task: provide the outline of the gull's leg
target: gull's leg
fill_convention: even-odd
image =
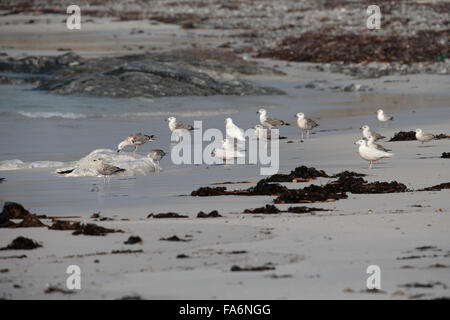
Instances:
[[[136,154],[138,147],[136,144],[133,152],[135,154]]]
[[[301,138],[303,141],[304,137],[304,133],[302,128],[301,130]]]
[[[370,161],[369,169],[372,169],[372,161]]]
[[[311,138],[310,137],[310,130],[307,130],[307,139]]]
[[[104,180],[104,184],[106,184],[106,175],[103,176]]]

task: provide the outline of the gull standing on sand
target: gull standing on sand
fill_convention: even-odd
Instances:
[[[309,118],[305,117],[304,113],[298,113],[294,116],[297,118],[297,124],[298,126],[301,130],[302,136],[302,140],[304,136],[304,131],[308,132],[307,133],[307,138],[309,138],[310,134],[310,132],[313,128],[318,127],[318,124],[313,120]]]
[[[161,159],[167,154],[166,152],[160,149],[154,149],[150,153],[149,152],[147,156],[154,165],[155,167],[158,171],[162,170],[162,169],[159,164]]]
[[[266,140],[279,139],[279,135],[271,130],[263,127],[263,126],[258,124],[253,127],[255,130],[256,137],[261,140]]]
[[[388,123],[394,119],[394,117],[386,114],[382,109],[379,109],[377,112],[377,117],[380,122],[384,123]]]
[[[181,122],[177,122],[176,118],[172,116],[172,117],[167,118],[166,121],[168,121],[168,125],[171,132],[177,135],[178,139],[177,141],[179,142],[181,138],[180,134],[184,131],[189,131],[187,132],[194,130],[194,127],[190,125],[187,125]]]
[[[423,133],[422,129],[418,128],[420,129],[416,129],[416,139],[424,144],[426,142],[428,142],[435,139],[435,137],[433,134],[427,133]]]
[[[383,158],[389,158],[393,156],[395,154],[379,150],[374,147],[371,147],[367,145],[367,141],[362,139],[354,143],[360,146],[358,150],[361,157],[365,160],[370,161],[369,169],[372,169],[373,162],[379,160]]]
[[[110,179],[111,175],[117,174],[117,173],[126,171],[127,170],[112,165],[106,164],[102,161],[104,160],[100,158],[92,161],[98,162],[97,168],[97,172],[101,175],[103,175],[104,181],[105,184],[106,182],[106,177],[108,177],[108,184],[110,183]]]
[[[262,108],[257,111],[258,112],[260,116],[259,115],[260,122],[262,125],[270,129],[278,127],[284,125],[288,125],[283,121],[278,119],[272,118],[267,117],[267,111],[264,109]]]
[[[369,139],[370,136],[372,136],[374,140],[375,141],[380,140],[385,138],[385,137],[378,133],[371,131],[369,126],[368,125],[364,125],[364,126],[359,129],[361,129],[363,130],[363,134],[364,138]]]
[[[139,145],[142,145],[149,141],[154,141],[154,135],[146,135],[141,133],[137,133],[127,137],[127,138],[118,145],[117,153],[119,153],[124,147],[129,146],[133,146],[135,147],[133,153],[136,153],[137,149]]]
[[[369,147],[373,147],[379,150],[387,152],[392,151],[388,149],[387,149],[381,145],[376,143],[375,142],[375,138],[374,140],[373,136],[369,136],[369,138],[367,140],[367,144]]]
[[[229,160],[237,158],[243,157],[246,155],[240,151],[235,149],[228,139],[223,139],[222,141],[222,145],[223,149],[214,149],[212,153],[213,154],[218,158],[224,160]]]
[[[230,138],[240,140],[238,141],[244,142],[245,140],[244,134],[244,130],[236,126],[231,118],[230,118],[225,119],[226,136]]]
[[[177,131],[180,130],[180,131],[185,130],[190,131],[194,130],[194,127],[190,125],[187,125],[181,122],[177,122],[176,118],[174,117],[170,117],[165,120],[168,121],[168,125],[171,132]]]

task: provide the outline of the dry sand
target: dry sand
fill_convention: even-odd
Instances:
[[[81,216],[80,221],[92,222],[89,215],[100,208],[102,216],[113,217],[115,221],[93,222],[106,227],[123,229],[125,233],[110,234],[104,237],[73,236],[70,231],[54,231],[43,228],[15,229],[1,229],[0,247],[4,247],[20,235],[39,241],[44,247],[29,251],[0,251],[0,258],[0,279],[0,296],[9,299],[114,299],[134,295],[147,299],[398,299],[449,297],[450,273],[449,190],[375,195],[349,195],[348,199],[313,206],[334,210],[317,214],[242,215],[243,209],[259,207],[271,202],[271,197],[225,197],[195,198],[187,195],[193,190],[220,181],[259,180],[259,168],[255,166],[207,167],[170,168],[156,175],[131,179],[113,179],[111,186],[104,186],[95,179],[72,179],[53,176],[50,169],[39,169],[1,172],[8,181],[0,185],[0,201],[12,200],[20,202],[30,211],[42,214]],[[376,124],[373,112],[383,103],[388,103],[387,109],[396,116],[396,122],[388,128],[374,127],[390,138],[398,130],[413,130],[418,126],[428,132],[450,132],[450,115],[447,77],[415,75],[401,78],[411,82],[385,83],[386,78],[361,81],[375,89],[370,93],[349,93],[355,105],[334,103],[332,108],[319,103],[312,115],[320,119],[321,128],[339,131],[319,132],[308,141],[300,143],[297,129],[292,126],[281,130],[293,143],[280,142],[281,160],[280,172],[288,172],[298,165],[312,166],[333,173],[350,170],[369,174],[368,181],[400,181],[415,190],[449,181],[449,160],[438,158],[443,152],[450,152],[450,140],[434,141],[424,148],[416,142],[383,143],[395,152],[394,158],[383,161],[369,171],[366,162],[360,159],[353,143],[360,137],[359,126],[365,123]],[[300,108],[301,98],[316,99],[323,93],[313,90],[296,91],[295,86],[306,79],[327,80],[330,85],[345,85],[359,82],[341,75],[309,72],[305,64],[291,64],[282,68],[289,76],[252,79],[258,81],[275,83],[292,95],[298,94]],[[54,48],[63,47],[70,42],[65,35],[36,48],[36,37],[21,24],[15,29],[2,29],[1,49],[11,55],[55,53]],[[82,288],[71,294],[43,293],[49,284],[65,289],[66,268],[73,264],[81,266]],[[124,41],[116,46],[110,36],[107,44],[96,43],[94,51],[86,47],[87,37],[75,49],[84,56],[108,53],[123,53]],[[366,270],[369,265],[378,265],[381,269],[381,293],[366,293]],[[259,266],[271,262],[276,270],[260,272],[229,272],[232,266]],[[146,219],[147,214],[171,211],[189,215],[187,219]],[[92,187],[93,183],[97,184],[97,206],[92,205],[81,191]],[[224,218],[197,219],[197,211],[209,212],[216,208]],[[26,33],[31,42],[15,45],[13,30]],[[144,244],[123,245],[130,235],[140,235]],[[193,240],[188,242],[171,242],[158,240],[173,235]],[[143,253],[108,254],[113,250],[143,250]],[[181,32],[177,26],[163,27],[161,32]],[[431,288],[407,288],[402,285],[431,284]],[[250,126],[249,116],[245,112],[241,113],[243,125]],[[115,34],[114,26],[103,25],[108,34]],[[130,39],[130,46],[140,43],[140,38]],[[231,185],[229,189],[249,187],[247,185]],[[160,26],[147,26],[156,34]],[[282,114],[293,114],[292,108],[286,108]],[[6,257],[27,254],[24,259]],[[179,254],[186,254],[189,258],[177,259]],[[328,179],[320,179],[315,183],[325,183]],[[301,183],[294,187],[303,187],[309,183]],[[246,251],[236,255],[232,251]],[[424,251],[419,247],[432,247]]]

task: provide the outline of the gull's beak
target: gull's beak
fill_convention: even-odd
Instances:
[[[118,148],[117,153],[120,153],[121,150],[119,149]],[[96,161],[95,159],[94,161]]]
[[[360,127],[361,130],[364,128]]]

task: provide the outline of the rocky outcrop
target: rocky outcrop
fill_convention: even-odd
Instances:
[[[57,56],[28,57],[20,59],[7,58],[0,61],[0,71],[41,75],[39,89],[44,90],[57,94],[87,94],[97,96],[122,97],[154,97],[194,95],[198,96],[221,95],[251,95],[284,94],[280,89],[261,87],[235,77],[244,74],[256,74],[272,71],[259,67],[255,64],[244,60],[230,52],[218,49],[186,49],[163,53],[149,53],[117,57],[83,58],[72,52]]]

